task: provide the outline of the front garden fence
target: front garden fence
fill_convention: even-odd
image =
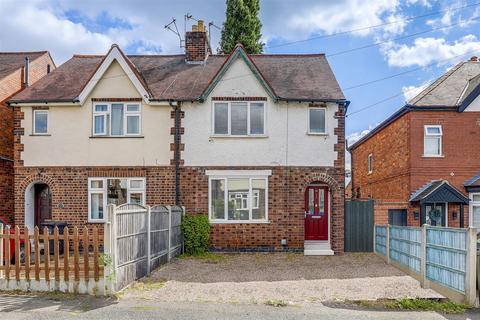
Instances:
[[[431,288],[452,300],[470,305],[474,305],[476,301],[476,270],[477,234],[475,228],[464,229],[458,228],[433,227],[428,225],[421,227],[406,227],[387,225],[388,226],[376,225],[374,229],[374,244],[375,252],[389,263],[404,271],[420,281],[423,288]]]

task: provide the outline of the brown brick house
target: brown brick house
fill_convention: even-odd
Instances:
[[[453,227],[480,226],[480,201],[478,175],[480,171],[480,97],[480,63],[475,57],[468,61],[459,63],[414,98],[406,105],[349,148],[352,155],[352,197],[373,198],[375,201],[375,223],[390,223],[417,226],[426,223]]]
[[[330,254],[343,251],[344,158],[344,117],[347,103],[323,54],[305,55],[248,55],[240,45],[229,55],[211,55],[203,26],[186,34],[186,55],[125,55],[115,44],[105,56],[76,55],[38,83],[12,98],[9,103],[15,110],[16,127],[15,146],[15,219],[18,224],[32,226],[45,219],[64,221],[70,224],[91,226],[105,221],[105,207],[110,203],[134,202],[148,205],[177,203],[185,206],[188,213],[208,213],[212,228],[211,246],[219,250],[304,250],[311,254]]]
[[[5,218],[8,222],[13,222],[13,129],[13,110],[7,106],[6,101],[15,94],[37,81],[56,67],[50,55],[47,51],[41,51],[39,52],[0,52],[0,121],[1,125],[0,136],[0,217]]]

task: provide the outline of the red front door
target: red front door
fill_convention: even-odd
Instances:
[[[310,186],[306,188],[305,195],[305,240],[328,240],[328,187],[322,186]]]

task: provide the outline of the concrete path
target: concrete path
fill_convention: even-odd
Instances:
[[[400,312],[355,310],[338,307],[333,308],[317,304],[313,305],[280,307],[272,307],[264,305],[223,304],[207,303],[193,303],[163,302],[133,299],[107,300],[88,297],[79,297],[69,300],[35,297],[0,295],[0,319],[16,320],[27,319],[108,319],[122,320],[143,319],[198,319],[202,320],[225,319],[239,320],[250,319],[265,319],[269,320],[294,319],[303,319],[307,320],[318,319],[326,320],[333,319],[381,319],[396,320],[419,319],[431,320],[444,319],[479,319],[480,315],[477,311],[462,315],[446,316],[432,312]]]

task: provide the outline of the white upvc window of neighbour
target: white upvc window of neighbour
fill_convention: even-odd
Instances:
[[[469,226],[471,227],[480,228],[480,193],[470,193],[469,212],[470,212],[469,216]]]
[[[48,133],[49,111],[47,110],[33,110],[33,134],[36,135],[47,135]]]
[[[145,205],[145,178],[88,178],[88,221],[93,223],[96,222],[105,222],[106,218],[107,206],[110,204],[121,205],[127,203],[133,203],[141,205]]]
[[[229,175],[223,176],[215,175],[209,177],[209,218],[212,223],[256,223],[268,222],[268,177],[264,175],[254,175],[250,176],[244,175]]]
[[[242,101],[230,102],[222,102],[213,102],[212,122],[213,124],[212,129],[213,135],[226,136],[252,136],[265,135],[265,102],[246,102]]]
[[[424,156],[442,156],[442,136],[443,134],[441,125],[424,125]]]
[[[368,173],[372,173],[373,171],[373,154],[369,154],[368,157]]]
[[[326,108],[320,107],[309,107],[308,110],[308,133],[311,134],[325,134],[327,133],[326,126]]]
[[[96,103],[93,107],[93,136],[137,136],[141,134],[141,106],[137,103]]]

